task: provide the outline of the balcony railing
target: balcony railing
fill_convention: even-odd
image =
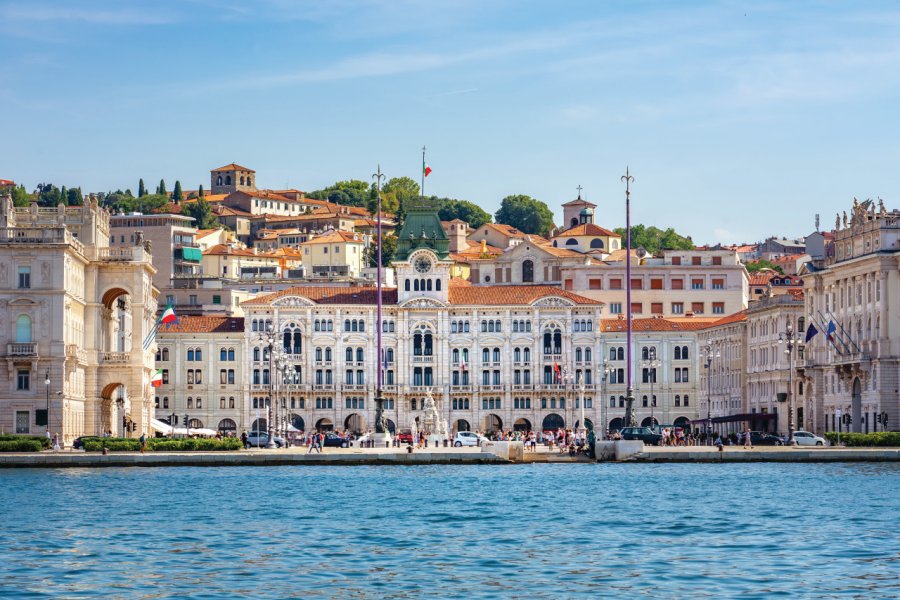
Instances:
[[[84,363],[87,361],[87,352],[76,344],[68,344],[66,347],[66,356],[69,358],[76,358],[79,362]]]
[[[12,343],[8,344],[8,356],[37,356],[37,343],[31,342],[33,343]]]
[[[121,364],[130,362],[131,356],[130,352],[101,352],[100,354],[101,362],[106,363],[117,363]]]
[[[336,388],[334,383],[318,383],[313,386],[314,390],[319,391],[332,391]]]
[[[480,392],[500,392],[504,391],[504,386],[501,384],[492,384],[490,385],[484,385],[480,386]]]
[[[451,393],[471,392],[474,386],[468,385],[451,385],[450,388]]]
[[[413,356],[413,363],[433,363],[434,359],[433,355],[423,355],[419,356]]]
[[[528,391],[533,390],[535,386],[532,384],[513,384],[512,387],[513,391]]]
[[[359,392],[368,390],[366,384],[345,384],[341,387],[343,391],[348,391]]]

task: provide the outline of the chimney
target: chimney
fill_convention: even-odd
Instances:
[[[449,236],[449,250],[454,253],[463,251],[468,248],[467,235],[467,224],[455,222],[449,225],[448,238]]]

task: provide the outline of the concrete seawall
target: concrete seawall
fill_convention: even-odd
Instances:
[[[900,462],[900,448],[855,448],[771,447],[747,449],[738,446],[726,448],[722,451],[708,447],[667,448],[653,447],[646,447],[641,451],[624,459],[633,462],[675,463],[692,462],[721,463],[730,462]]]

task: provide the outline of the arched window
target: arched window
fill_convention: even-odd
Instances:
[[[495,330],[495,322],[493,321],[489,321],[488,324],[488,331],[490,332],[494,332]]]
[[[584,351],[584,360],[589,363],[592,359],[592,352],[591,348],[587,347]]]
[[[596,238],[590,241],[590,248],[595,249],[600,249],[604,248],[604,245],[602,240],[598,238]]]
[[[415,280],[414,281],[414,291],[420,291],[419,280],[417,279]]]
[[[216,184],[220,186],[222,185],[223,181],[223,179],[221,175],[220,174],[217,178]]]
[[[359,362],[363,362],[364,360],[364,352],[363,348],[360,347],[356,349],[356,361]]]
[[[348,347],[345,352],[345,361],[348,362],[352,362],[353,360],[353,349]]]
[[[426,281],[426,285],[427,291],[432,291],[432,281],[433,280],[429,279],[427,280]]]
[[[192,349],[188,349],[187,352],[187,361],[194,361],[194,350]]]
[[[168,348],[163,348],[162,353],[162,360],[165,361],[169,361],[169,352]]]
[[[686,361],[689,357],[688,351],[688,347],[686,346],[682,346],[682,359]]]
[[[20,315],[16,321],[16,343],[30,343],[33,341],[32,334],[32,319],[27,315]]]
[[[579,347],[577,347],[575,353],[575,358],[576,362],[581,362],[582,360],[582,349]]]
[[[441,281],[440,279],[436,279],[435,282],[435,291],[441,291]]]
[[[241,176],[239,182],[240,180],[240,185],[244,186],[244,178],[245,177]]]
[[[579,245],[578,244],[578,240],[575,238],[570,238],[566,241],[566,245],[569,246]]]
[[[227,175],[225,179],[225,184],[227,185],[231,185],[231,179],[230,175]]]
[[[496,364],[500,362],[500,349],[498,348],[494,348],[493,355],[493,360]]]
[[[220,361],[227,361],[227,351],[225,348],[221,348],[223,349],[220,349]]]
[[[404,286],[405,291],[410,291],[410,280],[406,278]]]
[[[534,283],[534,262],[531,260],[525,260],[522,265],[522,281],[525,283]]]
[[[677,346],[675,346],[674,351],[674,359],[676,360],[680,360],[681,358],[681,347]]]

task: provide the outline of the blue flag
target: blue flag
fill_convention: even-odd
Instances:
[[[818,331],[812,323],[808,327],[805,338],[805,343],[809,343],[811,339],[817,335]]]
[[[829,341],[833,341],[833,335],[836,331],[836,326],[833,320],[829,322],[826,333],[827,338]]]

